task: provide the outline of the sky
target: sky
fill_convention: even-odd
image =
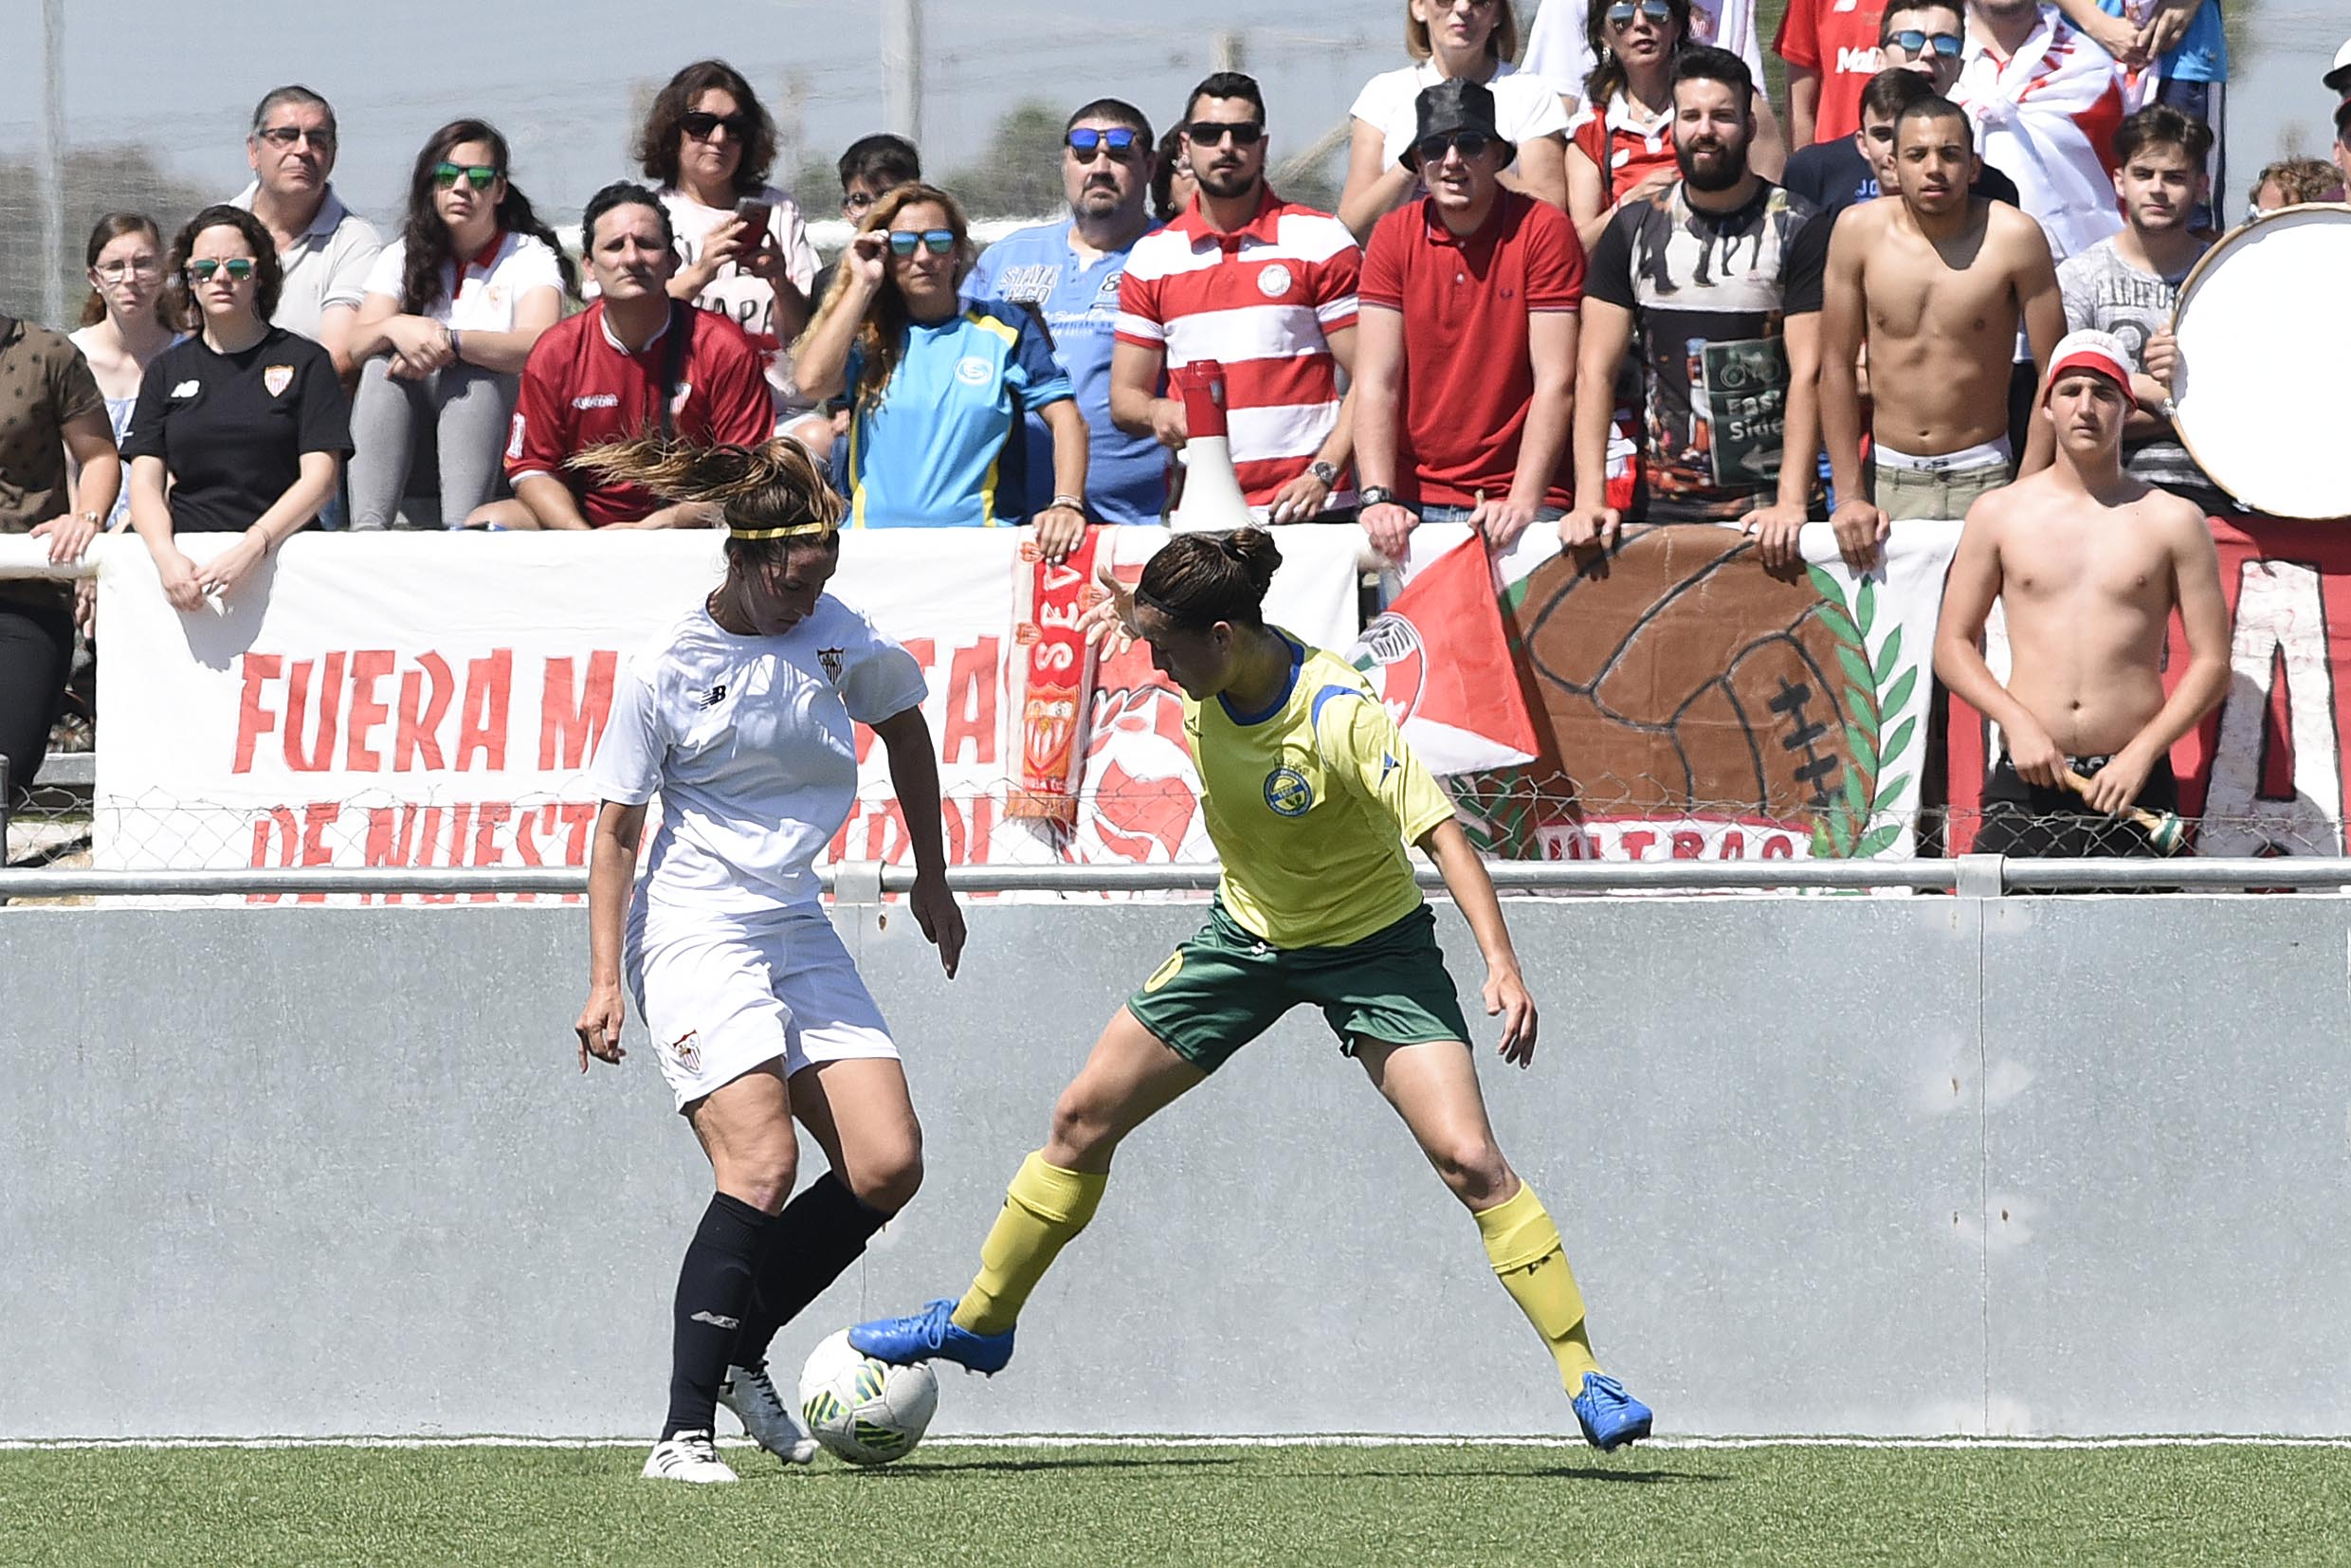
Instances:
[[[67,133],[72,142],[146,141],[192,182],[229,193],[246,179],[242,141],[252,103],[270,84],[301,80],[335,101],[344,133],[337,187],[361,211],[382,217],[397,208],[408,161],[431,128],[462,112],[492,119],[515,144],[517,180],[557,217],[628,167],[625,149],[636,103],[682,63],[708,51],[745,70],[810,152],[826,155],[884,122],[879,80],[881,0],[696,0],[677,7],[609,0],[428,7],[315,0],[237,7],[203,0],[64,0]],[[927,0],[923,144],[940,169],[976,157],[998,117],[1026,98],[1070,104],[1105,94],[1132,99],[1157,120],[1173,116],[1186,88],[1209,68],[1212,33],[1237,29],[1245,62],[1267,87],[1277,158],[1340,124],[1363,81],[1402,63],[1401,0],[1175,0],[1157,9],[1053,0]],[[2232,197],[2287,137],[2322,152],[2330,133],[2317,78],[2351,24],[2343,0],[2229,0],[2233,12],[2253,7],[2258,50],[2233,84]],[[40,0],[0,0],[0,155],[27,153],[36,143],[41,101]]]

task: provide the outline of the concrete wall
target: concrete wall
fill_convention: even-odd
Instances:
[[[1735,898],[1515,901],[1511,917],[1545,1021],[1533,1070],[1481,1065],[1503,1142],[1558,1216],[1590,1303],[1598,1350],[1676,1432],[2351,1432],[2351,1367],[2333,1316],[2351,1290],[2351,1065],[2344,1050],[2345,904],[2335,899]],[[571,1032],[584,976],[584,917],[576,908],[4,911],[0,924],[0,1436],[647,1431],[662,1409],[675,1263],[708,1176],[647,1053],[581,1080]],[[1299,1012],[1129,1145],[1100,1217],[1036,1294],[1010,1376],[947,1378],[939,1431],[1572,1432],[1549,1363],[1486,1269],[1475,1231],[1312,1012]],[[930,1182],[913,1208],[778,1346],[784,1366],[842,1322],[960,1289],[1008,1178],[1106,1013],[1197,920],[1197,905],[979,906],[963,977],[948,985],[908,920],[840,915],[902,1041],[928,1134]],[[1482,973],[1460,921],[1440,919],[1467,993]]]

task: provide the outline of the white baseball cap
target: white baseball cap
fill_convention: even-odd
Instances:
[[[2322,78],[2325,86],[2346,99],[2351,99],[2351,40],[2346,40],[2336,53],[2329,70]]]
[[[2042,392],[2045,402],[2059,376],[2075,370],[2088,371],[2104,375],[2129,392],[2132,374],[2129,353],[2117,337],[2093,329],[2080,329],[2067,334],[2055,346],[2047,381]]]

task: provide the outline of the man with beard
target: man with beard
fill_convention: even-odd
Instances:
[[[1759,532],[1769,549],[1790,556],[1810,507],[1817,440],[1818,314],[1829,224],[1813,205],[1756,175],[1747,164],[1753,82],[1743,63],[1724,50],[1696,46],[1678,56],[1673,88],[1677,159],[1684,177],[1651,195],[1627,202],[1602,233],[1589,262],[1573,417],[1576,506],[1559,522],[1560,540],[1572,550],[1614,543],[1623,521],[1714,521]],[[1640,471],[1629,515],[1606,503],[1607,449],[1618,369],[1637,340],[1644,421]]]
[[[967,303],[996,300],[1026,307],[1044,320],[1057,356],[1069,375],[1088,433],[1085,509],[1097,521],[1156,524],[1164,509],[1166,455],[1155,440],[1120,430],[1110,415],[1110,371],[1121,279],[1134,243],[1157,227],[1147,210],[1157,145],[1148,120],[1138,108],[1113,98],[1082,106],[1066,122],[1061,161],[1071,217],[1016,230],[988,247],[962,286]],[[1029,414],[1020,484],[1011,498],[1011,515],[1025,519],[1051,503],[1052,450],[1049,430],[1033,411]]]
[[[2113,184],[2122,200],[2125,225],[2122,232],[2066,261],[2056,271],[2069,327],[2106,332],[2121,341],[2132,372],[2133,406],[2123,435],[2123,466],[2133,478],[2180,493],[2210,512],[2233,510],[2232,503],[2193,461],[2164,410],[2169,394],[2162,379],[2149,374],[2150,345],[2167,327],[2179,287],[2208,246],[2191,228],[2194,214],[2207,197],[2206,164],[2214,143],[2209,128],[2168,104],[2153,104],[2125,119],[2114,141],[2119,166]]]
[[[2007,398],[2019,322],[2040,364],[2064,331],[2064,319],[2050,250],[2038,225],[2014,208],[1969,192],[1977,167],[1968,118],[1955,103],[1932,97],[1904,112],[1896,126],[1895,175],[1900,196],[1856,206],[1838,223],[1830,248],[1823,317],[1822,420],[1838,503],[1832,520],[1845,558],[1857,572],[1872,565],[1893,520],[1963,518],[1977,499],[2013,478]],[[1863,417],[1854,365],[1866,339],[1872,384],[1873,482],[1865,489],[1860,443]],[[2032,426],[2023,469],[2030,473],[2048,463],[2051,427],[2037,419]]]
[[[1352,373],[1360,252],[1352,235],[1335,216],[1283,200],[1266,184],[1266,113],[1259,83],[1239,72],[1218,72],[1202,81],[1187,100],[1185,144],[1198,189],[1194,207],[1133,245],[1121,283],[1111,374],[1110,416],[1120,429],[1179,449],[1187,437],[1183,403],[1159,393],[1165,368],[1212,360],[1225,367],[1231,454],[1238,481],[1254,514],[1269,522],[1352,521],[1355,494],[1342,478],[1352,451],[1349,402],[1339,390],[1339,372]]]
[[[1947,581],[1937,630],[1935,671],[1948,688],[1998,726],[2003,750],[1987,781],[1976,852],[2029,857],[2152,855],[2147,834],[2116,817],[2134,803],[2163,811],[2178,808],[2169,749],[2224,696],[2230,677],[2228,615],[2214,539],[2198,508],[2123,473],[2119,458],[2133,378],[2119,343],[2101,332],[2076,331],[2057,343],[2040,421],[2054,428],[2050,465],[1973,504]],[[2003,605],[2011,669],[2005,684],[1992,671],[1978,644],[1996,598]],[[2167,629],[2176,610],[2187,633],[2188,665],[2167,698],[2162,679]]]

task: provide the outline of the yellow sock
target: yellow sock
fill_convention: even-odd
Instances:
[[[1107,1174],[1081,1173],[1050,1165],[1039,1151],[1030,1155],[1010,1184],[1005,1204],[982,1247],[980,1269],[952,1316],[956,1324],[973,1333],[993,1334],[1011,1328],[1028,1298],[1060,1251],[1092,1218],[1106,1185]]]
[[[1580,1391],[1583,1374],[1600,1370],[1588,1342],[1583,1299],[1565,1257],[1559,1231],[1530,1187],[1522,1182],[1517,1194],[1501,1204],[1474,1214],[1494,1271],[1554,1355],[1564,1386],[1572,1395]]]

